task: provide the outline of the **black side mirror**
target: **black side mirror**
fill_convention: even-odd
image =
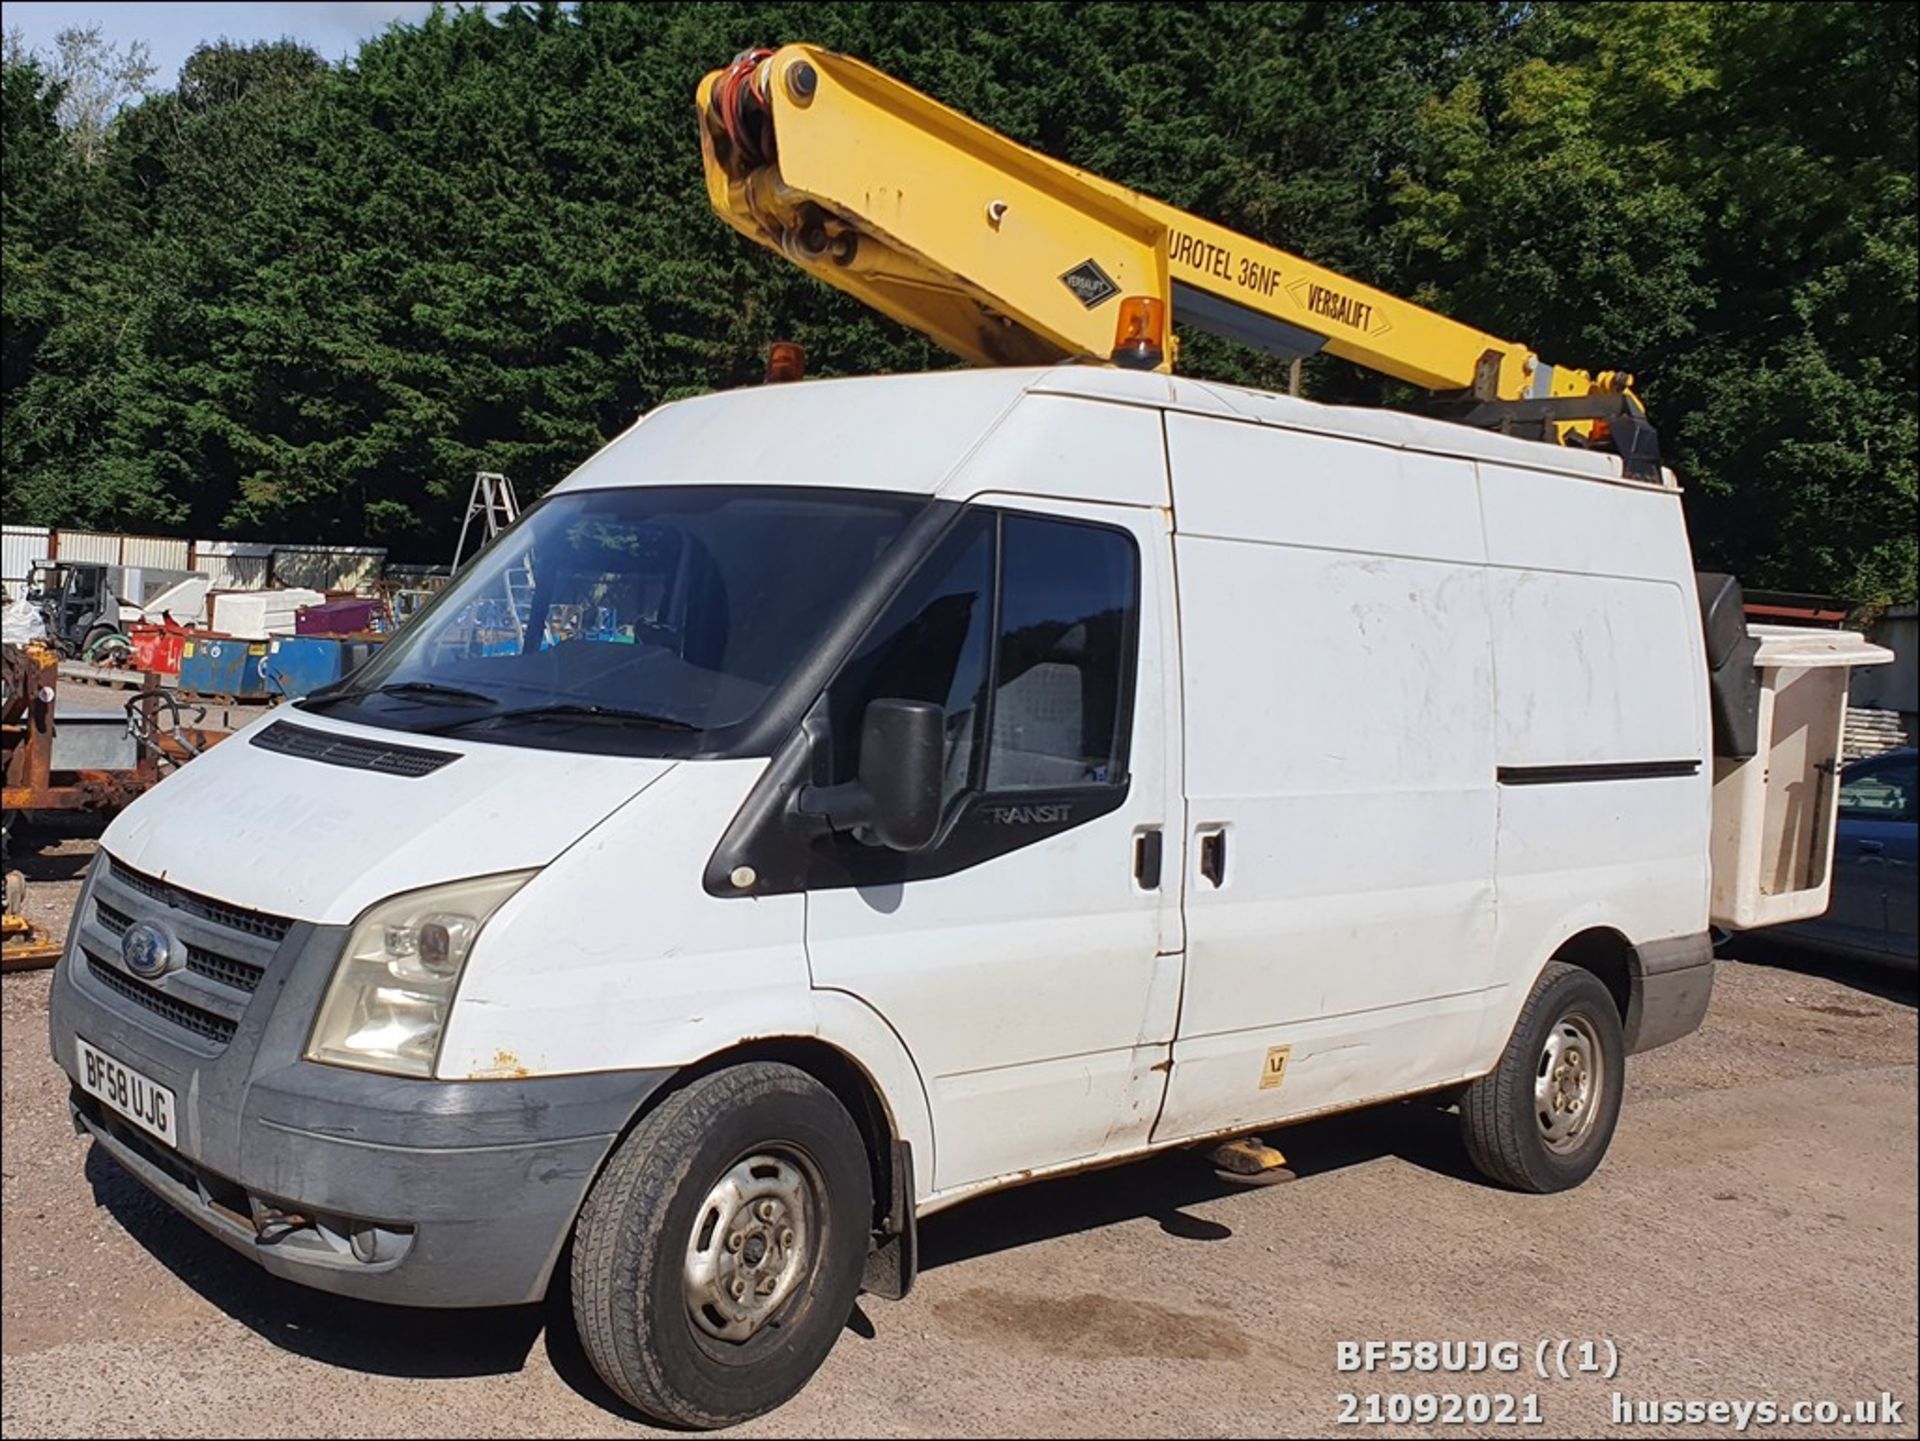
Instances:
[[[872,829],[883,845],[898,851],[918,851],[932,843],[939,827],[945,746],[945,715],[942,706],[929,702],[882,698],[869,704],[864,715],[859,760],[859,782],[873,799]]]
[[[921,851],[933,842],[939,828],[945,748],[945,712],[936,703],[898,699],[880,699],[870,702],[864,712],[856,781],[829,787],[805,787],[796,802],[803,813],[823,817],[834,830],[869,829],[883,846],[901,852]]]

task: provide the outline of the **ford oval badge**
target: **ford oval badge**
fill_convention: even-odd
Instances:
[[[172,940],[162,928],[147,922],[138,922],[128,928],[122,937],[121,946],[122,957],[128,969],[135,974],[149,979],[158,977],[168,970],[173,960]]]

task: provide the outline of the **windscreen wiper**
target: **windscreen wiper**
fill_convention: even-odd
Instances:
[[[337,701],[361,699],[369,695],[412,695],[453,701],[464,704],[498,704],[499,697],[470,689],[428,681],[405,681],[364,689],[351,689],[328,693],[316,693],[306,697],[309,707],[316,701],[331,703]]]
[[[467,717],[432,728],[437,733],[479,724],[520,719],[544,719],[601,721],[681,732],[695,732],[703,728],[680,719],[638,710],[607,706],[586,702],[554,702],[511,708],[478,716]]]

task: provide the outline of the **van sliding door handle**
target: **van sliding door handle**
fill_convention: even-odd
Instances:
[[[1201,836],[1199,842],[1199,870],[1203,878],[1216,888],[1223,884],[1226,864],[1226,834],[1224,830],[1214,830]]]
[[[1134,876],[1139,889],[1146,891],[1156,890],[1160,887],[1163,846],[1162,833],[1158,828],[1149,828],[1136,832],[1134,848]]]

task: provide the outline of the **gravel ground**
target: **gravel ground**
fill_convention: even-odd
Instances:
[[[1762,953],[1720,965],[1713,1008],[1701,1034],[1632,1062],[1626,1110],[1608,1162],[1589,1185],[1561,1197],[1522,1197],[1482,1186],[1465,1170],[1452,1117],[1413,1103],[1299,1127],[1279,1138],[1301,1178],[1278,1189],[1231,1190],[1190,1157],[1172,1157],[987,1198],[928,1221],[922,1232],[926,1271],[906,1302],[866,1301],[823,1371],[797,1400],[741,1435],[1219,1435],[1334,1432],[1343,1393],[1504,1392],[1537,1397],[1541,1435],[1728,1434],[1728,1427],[1612,1426],[1612,1394],[1639,1400],[1862,1399],[1890,1392],[1905,1408],[1895,1426],[1755,1428],[1757,1434],[1916,1435],[1916,1018],[1913,974]],[[0,1188],[0,1431],[12,1436],[625,1436],[645,1431],[591,1377],[558,1299],[545,1307],[473,1313],[408,1312],[333,1299],[269,1278],[174,1215],[68,1129],[64,1080],[46,1056],[47,972],[4,981],[4,1165]],[[1616,1346],[1619,1377],[1345,1375],[1335,1368],[1340,1340],[1443,1339],[1537,1341],[1564,1337]],[[79,832],[45,841],[28,862],[38,917],[64,917],[92,843]],[[1371,1434],[1431,1434],[1435,1428],[1366,1427]]]

